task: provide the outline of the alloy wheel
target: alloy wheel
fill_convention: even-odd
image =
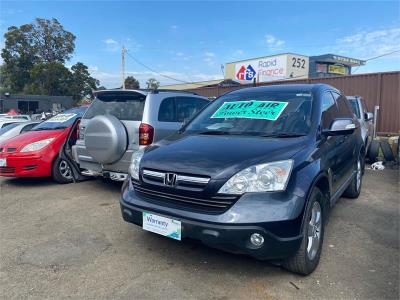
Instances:
[[[322,224],[322,211],[319,202],[315,201],[312,208],[310,220],[308,226],[308,235],[307,254],[309,259],[312,260],[315,258],[318,252],[320,244]]]
[[[359,191],[361,186],[361,183],[362,171],[360,158],[357,162],[356,180],[356,187],[357,191]]]
[[[68,164],[65,160],[61,160],[59,164],[59,170],[61,175],[66,179],[71,180],[72,178],[71,170]]]

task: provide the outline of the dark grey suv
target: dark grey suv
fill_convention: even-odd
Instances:
[[[199,240],[210,246],[236,253],[243,253],[259,259],[281,259],[287,269],[302,274],[309,274],[317,267],[321,253],[325,226],[330,211],[340,196],[357,198],[361,191],[365,149],[360,132],[360,125],[351,110],[345,96],[330,85],[283,85],[242,89],[225,94],[209,105],[178,133],[152,145],[142,152],[133,156],[130,171],[131,177],[124,184],[120,203],[123,217],[126,221],[142,226],[143,229],[179,240],[189,238]]]

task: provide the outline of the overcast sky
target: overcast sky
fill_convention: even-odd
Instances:
[[[141,81],[142,87],[149,77],[155,77],[163,84],[177,83],[170,79],[163,78],[135,62],[132,56],[162,74],[185,81],[197,81],[222,78],[221,64],[232,61],[286,52],[293,52],[306,55],[316,55],[330,53],[361,59],[368,59],[400,48],[400,14],[399,1],[307,1],[282,1],[278,2],[262,1],[251,2],[231,1],[145,1],[0,1],[0,29],[2,37],[10,25],[18,26],[33,21],[36,17],[47,18],[57,18],[66,29],[76,35],[76,49],[72,60],[67,65],[80,61],[89,66],[93,76],[100,80],[102,85],[111,88],[121,86],[121,48],[124,44],[130,55],[126,57],[126,74],[135,76]],[[400,55],[398,53],[378,59],[369,61],[366,65],[358,69],[357,73],[400,70]],[[0,44],[4,45],[3,36]]]

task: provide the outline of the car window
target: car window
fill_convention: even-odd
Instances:
[[[193,115],[199,111],[206,105],[210,102],[207,101],[199,98],[191,97],[176,97],[177,119],[178,122],[182,122],[186,119],[190,119]]]
[[[359,106],[357,102],[357,99],[355,98],[348,98],[348,100],[350,104],[350,106],[352,110],[357,117],[358,118],[360,118],[361,115],[360,114]]]
[[[158,116],[158,121],[165,122],[177,122],[176,113],[175,103],[175,99],[174,97],[170,97],[162,100],[159,111]]]
[[[90,119],[98,115],[113,115],[120,120],[135,121],[141,121],[142,119],[146,96],[142,94],[138,93],[130,92],[107,92],[105,93],[99,93],[96,97],[91,105],[83,117],[83,119]]]
[[[29,131],[35,126],[38,124],[34,123],[33,124],[29,124],[25,126],[21,129],[21,133],[23,133]]]
[[[368,112],[368,110],[365,102],[364,99],[360,98],[360,99],[362,106],[362,110],[364,111],[362,111],[364,114]]]
[[[51,130],[55,130],[64,129],[70,126],[74,123],[77,118],[82,117],[87,108],[85,107],[80,107],[78,108],[74,108],[63,112],[58,114],[43,122],[38,124],[32,128],[32,131]]]
[[[339,117],[344,118],[351,118],[353,117],[353,113],[349,105],[346,97],[335,92],[332,92],[332,94],[336,101],[338,108],[339,114],[338,112]]]
[[[5,133],[19,125],[21,123],[5,123],[7,124],[3,124],[2,128],[0,130],[0,136]]]
[[[6,127],[14,124],[18,124],[20,123],[12,122],[10,123],[3,123],[1,127],[1,128],[5,128]]]
[[[312,107],[312,96],[310,92],[304,92],[299,90],[298,92],[270,92],[255,90],[257,91],[242,91],[226,94],[213,101],[186,126],[185,131],[192,133],[210,134],[217,133],[229,135],[269,136],[274,135],[287,135],[296,134],[303,135],[309,132]]]
[[[329,129],[334,119],[337,118],[338,114],[338,110],[333,97],[331,93],[329,92],[324,92],[322,95],[322,100],[321,98],[322,106],[322,117],[321,115],[322,121],[322,125],[323,129]]]

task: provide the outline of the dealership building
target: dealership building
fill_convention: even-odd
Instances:
[[[159,88],[177,89],[181,90],[188,89],[192,89],[196,87],[214,86],[224,84],[229,81],[239,84],[259,83],[284,80],[339,76],[350,75],[353,67],[359,67],[365,65],[365,61],[337,55],[333,54],[327,54],[316,56],[308,56],[292,53],[284,53],[282,54],[274,55],[232,62],[226,63],[224,68],[225,74],[224,79],[183,84],[166,85]]]
[[[73,105],[73,100],[71,96],[55,96],[33,95],[23,95],[4,93],[6,94],[0,94],[0,113],[6,113],[11,110],[14,110],[20,113],[25,114],[32,114],[51,111],[60,111],[71,108]]]

